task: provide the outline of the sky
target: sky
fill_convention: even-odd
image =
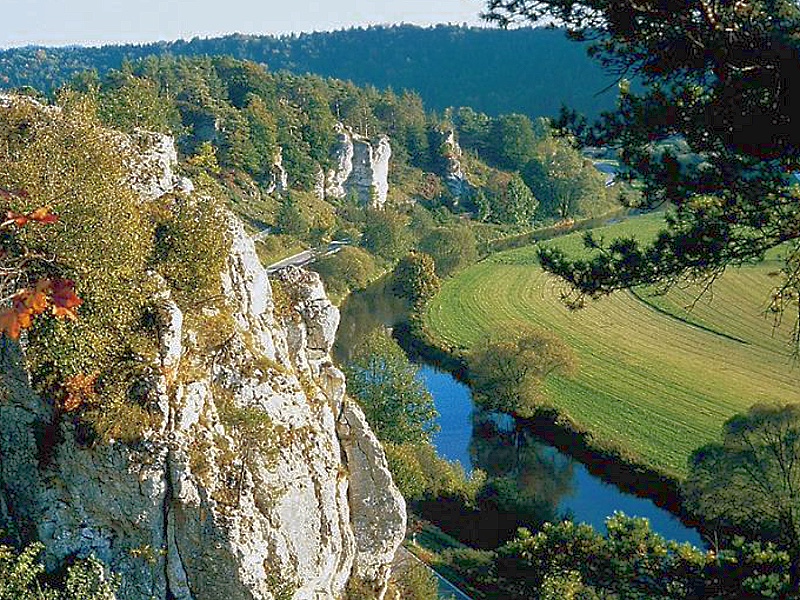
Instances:
[[[60,46],[73,44],[90,45],[213,37],[231,33],[264,34],[283,34],[293,32],[327,31],[349,27],[376,24],[410,23],[422,25],[444,23],[480,25],[479,13],[484,9],[485,0],[2,0],[2,25],[0,29],[0,48],[30,45]]]

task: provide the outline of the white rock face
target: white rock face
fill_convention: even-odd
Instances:
[[[327,196],[340,199],[345,197],[347,193],[345,185],[351,174],[353,169],[353,156],[354,152],[352,136],[352,132],[347,130],[340,122],[336,125],[337,139],[332,149],[331,156],[334,166],[330,169],[326,175],[326,183],[325,192]]]
[[[388,179],[391,150],[390,139],[386,136],[381,136],[373,141],[358,135],[340,124],[338,128],[338,138],[331,155],[335,165],[326,175],[326,194],[331,197],[342,198],[354,192],[362,204],[381,209],[385,205],[388,192]]]
[[[156,300],[160,329],[160,358],[147,382],[155,424],[138,443],[86,444],[82,430],[30,389],[18,346],[9,345],[0,374],[0,508],[44,541],[46,564],[53,569],[68,558],[95,555],[123,578],[119,600],[269,600],[288,597],[298,600],[339,599],[351,575],[372,582],[377,598],[384,594],[390,561],[405,532],[405,505],[389,474],[384,453],[357,406],[346,399],[344,376],[332,363],[330,353],[339,319],[317,275],[292,267],[275,274],[282,291],[281,305],[276,308],[269,280],[243,227],[232,216],[228,219],[231,247],[223,284],[235,325],[229,339],[209,357],[196,351],[197,334],[186,329],[182,313],[163,284]],[[166,171],[153,181],[166,182]]]
[[[287,171],[283,165],[282,148],[279,146],[273,160],[271,170],[271,181],[266,190],[268,194],[276,193],[281,194],[285,193],[289,189]]]
[[[172,191],[181,183],[181,179],[177,178],[173,169],[177,165],[178,157],[173,137],[166,135],[137,129],[130,140],[138,158],[132,167],[132,187],[146,200],[154,200]]]
[[[445,185],[456,200],[460,199],[469,192],[470,188],[466,174],[461,163],[462,151],[455,137],[455,133],[451,130],[445,130],[440,132],[441,141],[440,146],[445,163],[442,175]]]

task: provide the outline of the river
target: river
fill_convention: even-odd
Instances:
[[[449,374],[424,363],[420,368],[419,376],[433,396],[439,416],[437,421],[440,428],[433,441],[438,453],[449,460],[459,461],[468,473],[478,467],[492,476],[510,476],[516,478],[520,486],[538,499],[550,503],[553,514],[572,517],[576,522],[585,522],[605,532],[605,519],[618,510],[630,516],[647,517],[652,529],[666,538],[703,546],[699,532],[686,526],[676,517],[650,500],[630,494],[590,473],[585,466],[527,431],[517,431],[509,417],[474,413],[470,388]],[[368,291],[351,295],[342,307],[342,318],[335,348],[336,359],[341,362],[347,359],[347,351],[374,327],[395,325],[405,312],[403,302],[394,299],[380,283]]]
[[[494,476],[513,474],[519,479],[525,481],[532,493],[552,504],[558,514],[571,516],[576,521],[588,523],[600,531],[605,531],[605,519],[618,510],[628,515],[648,518],[652,529],[666,538],[703,546],[699,532],[686,526],[670,512],[656,505],[653,501],[630,494],[590,473],[585,466],[552,446],[528,434],[519,440],[509,417],[475,419],[470,388],[450,375],[429,365],[421,365],[419,376],[433,396],[439,416],[440,431],[434,436],[433,442],[442,457],[460,462],[467,472],[477,467]]]

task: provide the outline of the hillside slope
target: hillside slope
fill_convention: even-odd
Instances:
[[[281,37],[234,35],[218,38],[119,46],[47,48],[31,47],[0,51],[0,87],[30,86],[48,92],[84,70],[96,69],[101,75],[111,69],[118,69],[125,60],[134,60],[151,55],[198,56],[225,55],[266,64],[272,71],[287,70],[299,74],[310,73],[353,81],[357,84],[418,91],[428,108],[441,111],[450,106],[469,106],[486,114],[522,113],[532,117],[557,114],[562,102],[590,116],[613,108],[616,92],[612,81],[586,55],[584,45],[568,41],[562,31],[525,28],[508,31],[490,28],[472,28],[441,25],[431,28],[403,25],[305,34]]]

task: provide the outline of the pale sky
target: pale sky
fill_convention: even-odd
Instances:
[[[422,25],[445,23],[479,25],[479,16],[485,5],[484,0],[184,0],[2,0],[2,23],[0,27],[0,48],[28,45],[58,46],[71,44],[96,45],[107,43],[142,42],[219,36],[230,33],[271,34],[333,30],[353,26],[376,24],[410,23]]]

